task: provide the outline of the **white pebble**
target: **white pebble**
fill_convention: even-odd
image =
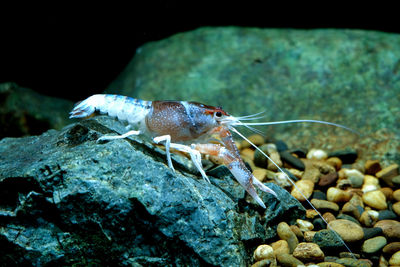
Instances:
[[[311,149],[307,154],[307,159],[312,159],[321,160],[326,159],[328,158],[328,154],[324,150],[318,149]]]

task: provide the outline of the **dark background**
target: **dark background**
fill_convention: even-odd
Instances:
[[[0,83],[11,81],[44,94],[66,98],[77,101],[91,94],[103,91],[125,67],[132,58],[137,48],[147,42],[159,40],[180,32],[192,30],[204,26],[224,26],[233,25],[249,27],[287,28],[309,29],[322,28],[343,28],[373,30],[400,33],[400,25],[395,6],[368,6],[321,6],[316,5],[304,6],[294,6],[288,2],[278,6],[265,2],[260,5],[242,3],[232,7],[233,3],[220,5],[191,2],[186,4],[168,1],[160,2],[155,1],[146,4],[131,2],[132,6],[101,6],[95,5],[87,7],[43,6],[2,8],[0,19]]]

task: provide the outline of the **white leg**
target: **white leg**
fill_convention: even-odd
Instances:
[[[184,145],[180,144],[170,143],[171,147],[180,151],[185,152],[190,154],[191,158],[192,161],[201,174],[204,180],[206,180],[209,184],[210,182],[202,167],[201,159],[201,155],[200,152],[194,149],[194,145],[191,146],[191,147]]]
[[[175,171],[173,166],[170,154],[170,144],[171,139],[170,135],[163,135],[165,136],[160,136],[153,138],[154,142],[158,144],[159,143],[165,141],[165,145],[166,151],[167,160],[169,168],[170,168],[174,171]]]
[[[140,133],[140,131],[136,131],[132,130],[126,133],[121,135],[111,136],[103,136],[98,139],[97,138],[97,142],[104,141],[106,141],[118,139],[122,139],[132,135],[139,135]]]

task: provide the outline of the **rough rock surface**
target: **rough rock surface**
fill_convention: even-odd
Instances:
[[[46,96],[39,94],[30,89],[26,88],[20,87],[14,83],[1,83],[0,88],[0,138],[7,137],[17,137],[27,135],[38,135],[49,129],[60,129],[70,123],[67,115],[74,104],[70,101],[58,98]]]
[[[244,191],[229,174],[222,177],[210,177],[211,186],[197,175],[193,175],[190,167],[185,167],[185,159],[174,162],[176,174],[167,167],[164,152],[138,137],[127,140],[117,140],[106,143],[96,143],[97,138],[104,134],[115,134],[115,130],[123,133],[123,125],[109,118],[99,117],[67,126],[61,131],[51,130],[41,135],[21,138],[5,138],[0,141],[0,245],[2,249],[0,260],[5,265],[89,265],[98,264],[103,265],[184,266],[212,265],[219,266],[247,266],[251,261],[252,252],[259,242],[272,238],[275,234],[275,222],[300,218],[305,212],[301,205],[286,192],[273,184],[267,184],[281,196],[281,202],[270,195],[259,193],[269,208],[265,211],[247,197]]]
[[[318,119],[344,124],[360,132],[362,136],[358,137],[341,129],[312,124],[283,125],[266,127],[269,137],[276,133],[291,146],[326,148],[330,149],[333,142],[335,149],[350,147],[360,152],[360,157],[378,157],[392,161],[400,160],[399,134],[400,130],[395,114],[399,114],[400,78],[400,35],[369,31],[351,30],[325,30],[260,29],[254,28],[222,27],[218,28],[201,28],[189,32],[177,34],[161,41],[149,43],[138,49],[136,55],[120,76],[109,87],[108,92],[118,93],[150,100],[155,99],[172,99],[197,101],[212,105],[222,105],[227,112],[237,116],[266,111],[265,121],[297,119]]]

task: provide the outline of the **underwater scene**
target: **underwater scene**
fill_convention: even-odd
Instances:
[[[400,266],[400,34],[351,29],[281,29],[222,26],[197,28],[141,45],[124,69],[106,87],[64,98],[44,94],[10,80],[0,84],[0,224],[0,266],[331,266]]]

